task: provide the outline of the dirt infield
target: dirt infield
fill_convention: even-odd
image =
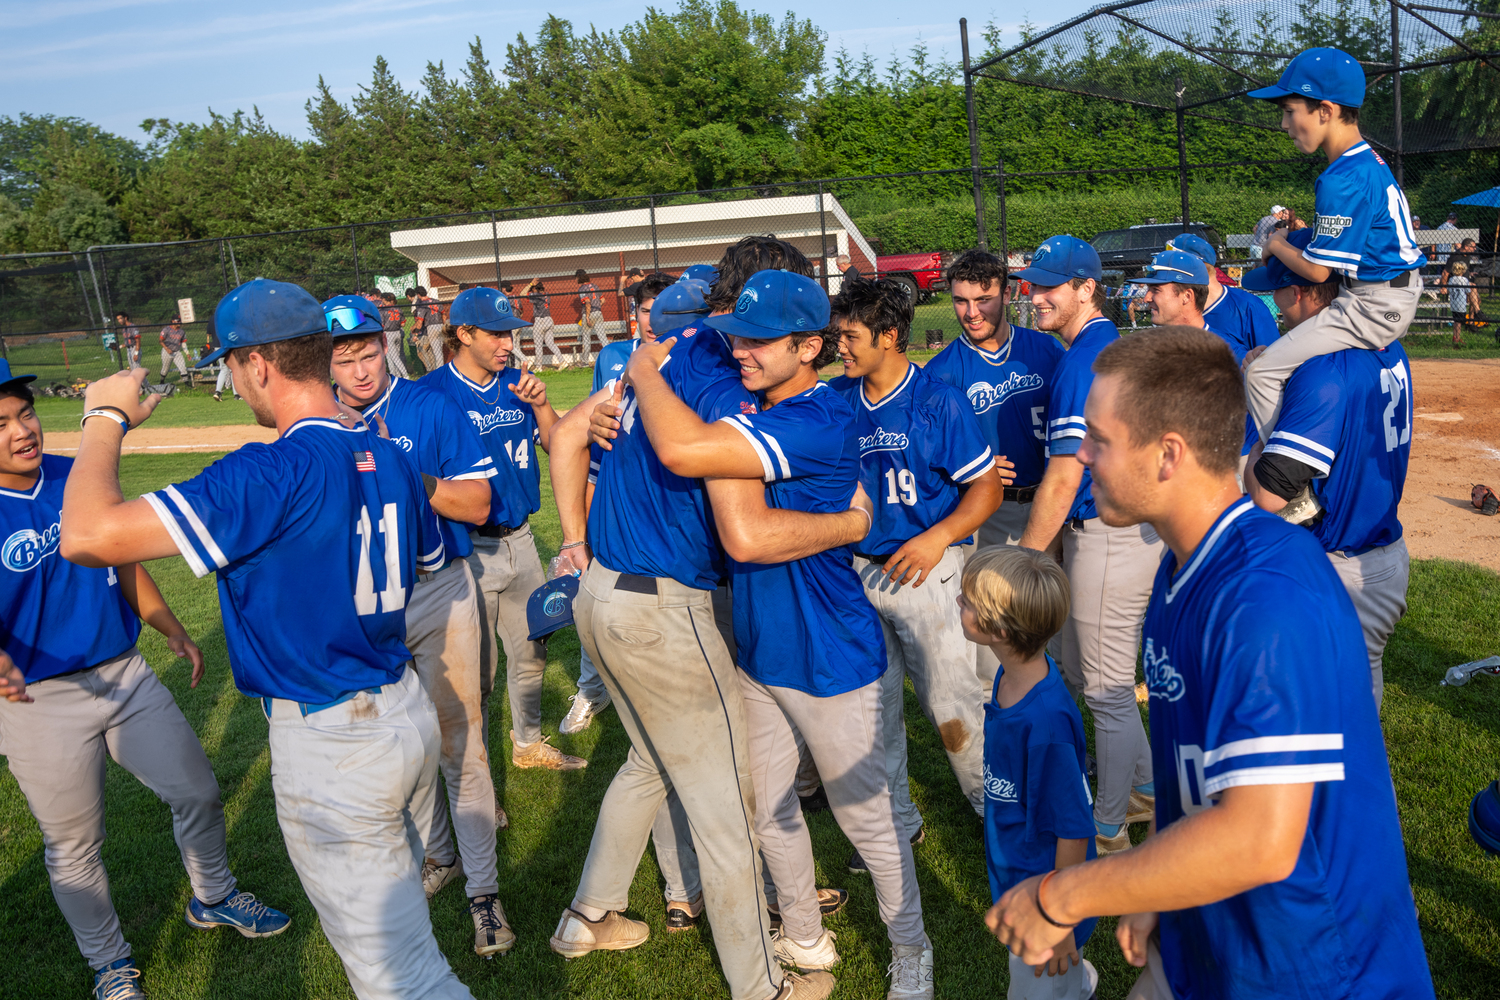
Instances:
[[[1411,464],[1400,514],[1413,558],[1448,558],[1475,563],[1500,572],[1500,516],[1483,517],[1469,504],[1469,484],[1483,481],[1500,492],[1500,359],[1456,360],[1413,360],[1415,411]],[[275,432],[247,424],[204,428],[141,428],[129,436],[124,452],[230,450],[250,441],[272,441]],[[48,433],[46,451],[71,455],[77,449],[79,433]]]

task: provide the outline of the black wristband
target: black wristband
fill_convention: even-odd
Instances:
[[[435,493],[437,488],[438,478],[429,474],[423,473],[422,476],[426,497],[430,500]]]
[[[94,410],[103,410],[112,411],[119,414],[121,420],[129,427],[130,423],[128,416],[123,409],[113,406],[107,405],[103,405],[90,408]]]
[[[1075,924],[1067,924],[1059,922],[1050,916],[1043,906],[1041,899],[1042,890],[1049,879],[1058,873],[1056,868],[1046,874],[1038,884],[1035,899],[1037,910],[1044,920],[1053,926],[1062,929],[1070,929],[1076,926]]]

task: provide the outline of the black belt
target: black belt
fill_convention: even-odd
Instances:
[[[1004,502],[1021,503],[1032,503],[1039,487],[1033,486],[1024,488],[1004,487],[1003,498]]]
[[[1385,284],[1392,288],[1404,288],[1410,285],[1414,271],[1407,271],[1386,282],[1362,282],[1345,272],[1343,283],[1351,288],[1357,284],[1369,285],[1376,284]]]
[[[500,525],[487,525],[479,526],[475,530],[480,536],[494,538],[504,538],[521,531],[528,526],[528,522],[524,520],[521,526],[511,527]]]
[[[654,596],[658,595],[657,579],[653,577],[647,577],[634,574],[620,573],[613,588],[616,590]]]
[[[871,555],[858,552],[854,552],[856,556],[877,565],[885,565],[892,556],[888,555],[884,556]]]

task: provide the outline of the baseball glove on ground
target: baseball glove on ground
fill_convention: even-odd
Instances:
[[[1500,509],[1500,499],[1493,490],[1482,484],[1474,484],[1471,490],[1471,504],[1486,516],[1494,516]]]

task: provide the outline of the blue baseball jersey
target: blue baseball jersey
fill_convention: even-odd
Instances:
[[[1006,343],[996,352],[981,351],[963,333],[924,365],[926,373],[953,387],[968,398],[994,455],[1005,458],[1015,465],[1015,488],[1027,488],[1039,484],[1045,468],[1049,388],[1064,351],[1053,336],[1012,324]]]
[[[998,689],[1003,667],[995,678],[991,699],[984,705],[984,819],[986,862],[993,902],[1016,884],[1056,868],[1056,848],[1058,839],[1084,839],[1087,859],[1097,858],[1092,793],[1087,780],[1087,747],[1080,711],[1065,686],[1055,661],[1048,655],[1048,674],[1014,705],[1003,709],[998,706]],[[1075,947],[1083,947],[1098,920],[1089,918],[1074,927]]]
[[[218,460],[193,479],[145,495],[196,576],[217,572],[221,613],[236,685],[246,694],[319,704],[398,680],[411,656],[405,645],[405,608],[418,571],[431,572],[444,565],[446,555],[437,518],[428,504],[418,470],[401,449],[364,423],[350,429],[331,419],[309,418],[296,422],[273,444],[250,443]]]
[[[122,594],[116,568],[89,568],[67,561],[59,554],[60,518],[65,482],[75,460],[44,453],[34,487],[27,491],[0,490],[0,527],[5,537],[0,549],[0,645],[18,666],[28,683],[101,664],[133,648],[140,631],[140,622]]]
[[[622,377],[628,360],[641,343],[639,339],[634,338],[629,340],[610,342],[599,351],[593,369],[593,377],[591,394],[613,385],[615,381]]]
[[[875,506],[870,534],[857,546],[862,553],[889,557],[903,544],[953,513],[960,501],[960,487],[980,477],[994,467],[994,456],[966,399],[956,389],[931,377],[916,365],[910,365],[901,383],[878,402],[871,403],[864,393],[863,378],[835,377],[827,385],[843,396],[852,410],[859,444],[861,481]],[[967,538],[953,544],[967,544]]]
[[[1143,661],[1149,697],[1158,830],[1210,807],[1224,790],[1249,784],[1314,784],[1308,825],[1297,864],[1289,877],[1211,904],[1161,914],[1161,952],[1171,989],[1181,1000],[1299,996],[1375,1000],[1434,996],[1411,893],[1390,768],[1370,684],[1369,662],[1357,614],[1337,574],[1313,536],[1241,498],[1222,513],[1183,567],[1169,550],[1157,574],[1143,627]]]
[[[710,513],[703,480],[682,478],[667,470],[656,455],[638,415],[634,391],[628,388],[622,400],[621,426],[610,451],[601,451],[593,501],[589,512],[588,535],[595,557],[612,570],[651,577],[668,577],[694,589],[713,590],[726,578],[727,569]],[[660,370],[671,389],[707,423],[731,414],[756,413],[756,399],[742,384],[727,341],[720,332],[707,327],[691,326],[675,331],[678,342]]]
[[[1386,162],[1365,142],[1358,142],[1327,167],[1315,182],[1316,235],[1302,253],[1306,259],[1344,273],[1362,281],[1385,281],[1425,265],[1428,260],[1416,244],[1409,205]]]
[[[464,376],[451,362],[422,377],[421,384],[447,394],[468,415],[492,459],[496,473],[490,480],[492,491],[491,512],[485,524],[520,528],[530,515],[540,510],[540,469],[536,454],[539,439],[533,407],[518,398],[508,387],[521,378],[520,369],[506,367],[483,386]]]
[[[729,561],[738,662],[742,669],[765,685],[791,688],[824,698],[854,690],[876,681],[887,667],[881,622],[852,566],[851,548],[839,547],[791,562],[766,565]],[[860,456],[854,414],[845,398],[821,382],[759,413],[731,415],[722,420],[747,438],[761,460],[768,508],[834,513],[847,510],[860,475]]]
[[[1120,336],[1115,325],[1100,316],[1086,324],[1064,354],[1054,374],[1048,406],[1048,456],[1076,455],[1087,429],[1084,413],[1085,403],[1094,378],[1092,366],[1099,353]],[[1098,516],[1092,495],[1090,472],[1085,469],[1068,518],[1087,520]]]
[[[1288,456],[1318,471],[1311,488],[1326,512],[1313,532],[1326,551],[1356,554],[1393,543],[1403,536],[1398,511],[1410,458],[1413,404],[1409,361],[1399,341],[1382,350],[1351,349],[1316,357],[1302,364],[1286,383],[1282,410],[1264,451]]]
[[[1233,351],[1237,361],[1241,361],[1250,350],[1275,343],[1280,334],[1276,321],[1267,307],[1257,296],[1238,288],[1225,286],[1221,296],[1206,308],[1203,314],[1206,328],[1226,341]]]
[[[365,414],[378,414],[386,423],[391,440],[400,446],[416,464],[418,471],[438,478],[456,481],[493,478],[496,474],[495,464],[473,424],[449,396],[433,388],[408,380],[393,377],[386,393],[365,408]],[[469,534],[472,524],[438,518],[448,560],[467,557],[474,549]]]

